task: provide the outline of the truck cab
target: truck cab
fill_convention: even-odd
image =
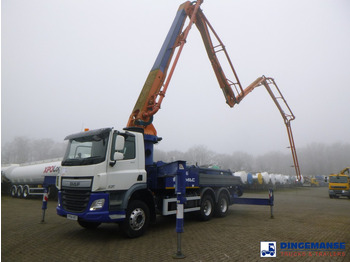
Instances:
[[[57,176],[56,185],[59,190],[59,200],[57,208],[58,215],[64,216],[69,219],[76,220],[87,227],[99,225],[95,221],[104,222],[115,222],[122,221],[126,215],[126,207],[127,201],[135,191],[144,192],[146,201],[152,198],[146,193],[147,183],[147,177],[145,167],[145,146],[143,134],[139,132],[125,131],[119,131],[112,128],[106,128],[74,134],[66,137],[68,144],[66,152],[62,162],[61,173]]]
[[[344,196],[349,198],[350,200],[350,168],[345,168],[338,174],[331,174],[329,177],[329,197],[332,198],[339,198],[339,196]]]

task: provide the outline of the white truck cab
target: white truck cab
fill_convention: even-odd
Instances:
[[[97,226],[102,222],[116,222],[125,220],[127,206],[131,196],[135,191],[143,192],[145,199],[151,201],[150,193],[146,193],[147,189],[147,177],[145,167],[145,143],[143,133],[125,130],[119,131],[112,128],[105,128],[78,133],[67,136],[68,144],[66,152],[62,162],[61,170],[56,180],[56,185],[59,191],[59,200],[57,208],[57,213],[70,219],[77,220],[83,227],[93,227]]]

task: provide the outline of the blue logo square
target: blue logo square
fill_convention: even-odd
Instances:
[[[274,241],[261,241],[260,244],[260,257],[276,257],[276,251],[277,253],[276,246],[276,242]]]

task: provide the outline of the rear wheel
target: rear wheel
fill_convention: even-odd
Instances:
[[[213,215],[214,211],[214,202],[212,197],[208,194],[207,194],[202,197],[201,205],[199,214],[199,218],[203,221],[207,221],[211,219]]]
[[[22,186],[18,186],[17,189],[16,196],[19,198],[21,198],[23,193],[23,187]]]
[[[125,220],[120,224],[122,231],[124,235],[130,238],[134,238],[143,235],[148,226],[150,218],[150,212],[148,206],[143,202],[138,200],[134,200],[130,202],[128,206]]]
[[[229,201],[226,193],[221,193],[219,197],[218,203],[216,207],[216,216],[219,217],[225,217],[227,215],[229,208]]]
[[[10,193],[12,197],[16,197],[17,195],[16,194],[17,192],[17,188],[14,184],[11,188],[11,189]]]
[[[28,198],[29,196],[29,186],[25,186],[23,189],[23,198]]]

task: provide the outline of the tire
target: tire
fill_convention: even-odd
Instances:
[[[23,195],[23,188],[21,185],[17,187],[16,196],[16,197],[21,198]]]
[[[10,195],[11,193],[11,197],[17,197],[17,193],[16,195],[17,191],[17,188],[14,184],[11,188]]]
[[[235,191],[235,192],[239,197],[243,195],[243,191],[241,187],[240,186],[236,186]]]
[[[58,198],[58,191],[56,187],[57,186],[51,186],[50,185],[48,194],[49,199],[52,199],[57,200]]]
[[[150,220],[150,212],[148,207],[144,202],[137,200],[132,200],[129,204],[127,209],[126,216],[125,220],[121,223],[120,222],[121,229],[123,233],[126,237],[133,238],[139,237],[143,235],[147,228]]]
[[[84,228],[91,230],[95,229],[102,223],[96,222],[90,222],[86,221],[78,220],[78,224]]]
[[[213,215],[214,211],[214,203],[213,199],[210,194],[205,194],[202,199],[200,208],[199,215],[200,220],[205,221],[207,221],[211,219]]]
[[[24,198],[26,198],[24,199],[29,198],[29,186],[25,185],[27,186],[24,186],[23,191],[23,195],[22,193],[23,197]]]
[[[229,208],[229,200],[227,194],[223,193],[221,193],[219,197],[218,204],[217,202],[215,214],[218,217],[225,217],[227,215]]]

